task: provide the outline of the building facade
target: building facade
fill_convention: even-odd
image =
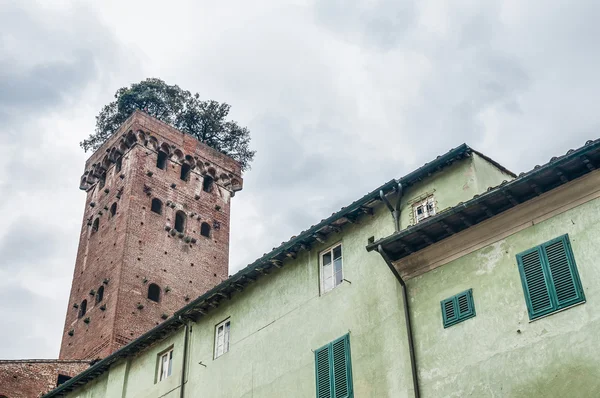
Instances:
[[[462,397],[600,397],[599,325],[600,312],[593,304],[600,298],[599,255],[600,141],[594,141],[517,177],[490,159],[463,144],[404,177],[390,181],[268,253],[177,311],[172,317],[47,395],[74,397]]]

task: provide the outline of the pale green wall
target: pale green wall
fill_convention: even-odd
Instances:
[[[597,307],[600,297],[600,268],[598,264],[598,237],[600,233],[600,200],[595,200],[540,223],[434,270],[408,281],[420,382],[423,397],[508,397],[512,398],[563,397],[600,397],[600,312]],[[529,320],[515,254],[567,233],[569,235],[587,301],[583,304],[532,322]],[[477,316],[444,330],[439,301],[469,288],[472,289]]]
[[[456,162],[427,178],[405,189],[401,204],[401,230],[415,223],[412,214],[412,205],[416,199],[422,199],[433,193],[437,213],[441,212],[455,206],[461,202],[465,202],[471,199],[477,194],[485,192],[487,188],[499,185],[504,180],[512,180],[511,176],[503,172],[474,152],[470,157]]]
[[[354,391],[357,397],[412,397],[412,385],[400,286],[381,258],[366,252],[365,247],[370,236],[384,237],[393,232],[392,216],[380,205],[373,216],[361,217],[360,224],[344,227],[342,233],[330,235],[328,243],[314,246],[310,252],[301,252],[297,259],[286,262],[284,268],[260,279],[228,302],[211,311],[191,327],[189,373],[185,391],[187,397],[310,397],[315,395],[314,350],[350,332]],[[178,396],[183,336],[182,328],[168,339],[139,354],[128,363],[122,361],[110,369],[109,395],[104,381],[93,388],[97,396],[120,396],[118,391],[126,390],[126,397]],[[349,280],[324,295],[319,294],[318,252],[339,241],[343,243],[344,278]],[[231,347],[229,352],[213,361],[215,325],[227,318],[231,318]],[[171,344],[175,345],[173,377],[154,385],[157,355]]]
[[[513,176],[499,169],[494,165],[477,154],[473,152],[472,157],[472,166],[475,172],[477,185],[479,192],[485,192],[488,188],[500,185],[504,180],[509,181],[513,179]]]
[[[412,383],[409,364],[399,285],[385,264],[379,257],[370,255],[364,248],[368,238],[376,232],[380,236],[391,233],[393,227],[390,215],[381,208],[373,218],[363,217],[360,225],[344,228],[343,234],[333,234],[328,242],[302,254],[275,274],[262,279],[229,303],[212,312],[193,329],[189,390],[201,397],[310,397],[315,395],[314,355],[313,351],[350,331],[352,366],[355,393],[357,397],[412,397]],[[349,280],[323,296],[319,295],[318,251],[340,240],[343,244],[344,278]],[[231,320],[231,350],[217,360],[212,360],[214,327],[228,316]],[[207,365],[206,369],[197,363],[201,361]]]

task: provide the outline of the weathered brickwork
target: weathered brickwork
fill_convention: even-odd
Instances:
[[[141,112],[135,112],[121,127],[87,162],[80,186],[88,192],[60,354],[60,359],[91,359],[105,357],[166,319],[188,302],[228,277],[230,198],[242,188],[241,168],[237,162],[171,127]],[[152,283],[161,287],[158,303],[148,298],[148,289]],[[185,215],[184,232],[175,231],[177,212]],[[163,203],[160,214],[152,211],[152,201],[155,197]],[[157,160],[160,152],[167,159],[164,170],[157,166]],[[182,181],[182,167],[190,168],[189,179]],[[201,234],[202,223],[211,229],[207,237]],[[80,315],[83,300],[87,300],[86,314]],[[98,292],[102,288],[104,296],[99,301]]]
[[[89,361],[65,360],[0,360],[0,396],[5,396],[11,398],[35,398],[40,396],[56,387],[59,374],[60,375],[71,377],[83,371],[89,367]]]

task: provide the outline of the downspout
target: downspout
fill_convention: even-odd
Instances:
[[[184,340],[182,366],[181,381],[180,394],[180,398],[184,398],[185,377],[186,375],[187,365],[188,345],[189,331],[190,327],[189,325],[189,321],[185,321]],[[179,320],[183,322],[185,320],[179,315]]]
[[[394,221],[395,232],[398,232],[400,229],[400,207],[401,199],[403,195],[403,188],[402,183],[398,182],[396,190],[397,194],[398,194],[395,206],[392,206],[391,204],[384,194],[383,190],[380,190],[379,194],[381,199],[386,205],[391,213],[393,217]]]
[[[415,354],[411,320],[409,310],[409,304],[406,284],[405,283],[401,276],[393,265],[389,257],[380,244],[377,249],[380,254],[400,284],[402,289],[404,313],[405,315],[405,321],[407,329],[407,333],[411,366],[411,370],[413,382],[414,394],[415,398],[419,398],[420,397]]]
[[[402,289],[403,303],[405,318],[405,322],[407,329],[407,333],[411,366],[411,371],[413,382],[414,394],[415,398],[419,398],[420,394],[418,382],[416,361],[414,347],[414,342],[409,307],[409,302],[406,284],[392,263],[389,257],[380,244],[377,249],[380,254],[400,284]],[[386,205],[391,213],[394,220],[394,224],[395,232],[400,231],[400,206],[403,193],[403,185],[399,181],[396,189],[397,195],[395,206],[392,206],[382,190],[380,190],[380,198]]]

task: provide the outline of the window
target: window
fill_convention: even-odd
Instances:
[[[153,283],[149,285],[148,290],[148,296],[147,294],[148,299],[153,300],[151,301],[159,302],[160,298],[160,287],[156,284]]]
[[[177,211],[175,221],[175,230],[180,233],[183,233],[185,228],[186,214],[182,211]]]
[[[115,173],[117,173],[121,171],[122,167],[122,157],[119,157],[116,162],[115,167]]]
[[[349,335],[346,335],[334,341],[315,351],[316,383],[316,394],[317,398],[349,398],[353,397],[353,391],[351,363]]]
[[[417,223],[427,218],[436,214],[435,208],[435,204],[433,196],[431,196],[423,200],[413,204],[413,210],[415,222]]]
[[[98,303],[102,301],[103,299],[104,290],[104,286],[100,286],[97,291],[96,294],[96,303]]]
[[[151,211],[158,214],[162,214],[162,204],[161,200],[157,198],[153,198],[151,204]]]
[[[164,170],[166,167],[168,155],[164,152],[163,151],[159,151],[157,155],[157,165],[156,163],[157,168],[162,169]]]
[[[337,244],[337,245],[325,251],[320,253],[321,294],[330,291],[341,283],[343,279],[342,260],[342,244]]]
[[[117,207],[117,203],[115,203],[117,202],[113,203],[110,209],[110,214],[111,218],[115,216],[116,215]]]
[[[105,186],[106,178],[106,172],[103,172],[99,179],[98,185],[99,187],[99,189],[101,189]]]
[[[530,320],[549,314],[578,303],[585,302],[584,292],[579,277],[568,235],[564,235],[555,239],[523,252],[517,255],[517,260]]]
[[[211,229],[209,224],[205,222],[204,221],[201,225],[201,232],[200,230],[201,235],[206,237],[210,237],[210,229]]]
[[[79,311],[78,316],[79,318],[83,317],[86,313],[87,309],[87,300],[84,299],[81,303],[79,307]]]
[[[157,381],[161,381],[169,377],[172,373],[173,350],[172,348],[167,351],[163,353],[159,354],[158,358]]]
[[[203,187],[202,187],[204,192],[210,192],[212,191],[213,183],[214,179],[210,176],[209,175],[205,175],[203,181]]]
[[[93,223],[92,228],[92,233],[94,233],[98,231],[99,229],[99,218],[96,218]]]
[[[215,359],[228,352],[229,351],[230,329],[230,320],[226,320],[215,327],[215,353],[214,357]]]
[[[70,379],[71,379],[71,376],[60,374],[58,374],[56,386],[58,386],[64,383]],[[0,398],[2,397],[1,395]]]
[[[190,165],[186,163],[182,163],[181,168],[180,179],[184,181],[188,181],[190,176],[191,168],[191,166]]]
[[[441,301],[441,308],[444,328],[451,326],[473,317],[476,315],[475,310],[472,293],[472,288],[466,291],[449,298]]]

